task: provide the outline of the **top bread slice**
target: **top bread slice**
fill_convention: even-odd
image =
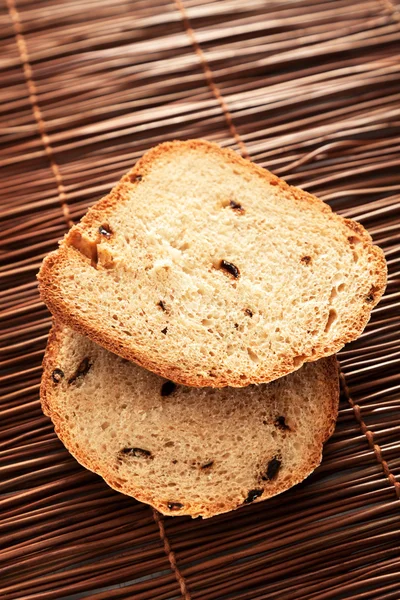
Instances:
[[[337,352],[342,346],[360,335],[385,288],[386,266],[384,255],[361,225],[338,215],[316,197],[290,186],[267,171],[228,150],[202,140],[165,143],[149,151],[106,197],[93,206],[79,224],[72,228],[57,250],[45,259],[39,275],[41,294],[53,314],[60,320],[115,353],[169,379],[191,386],[236,387],[274,380],[299,368],[302,364]]]
[[[102,476],[109,485],[117,490],[150,504],[164,514],[174,516],[187,515],[209,517],[255,502],[262,501],[291,487],[305,478],[320,464],[323,444],[333,431],[338,409],[339,387],[337,362],[334,356],[304,366],[296,372],[269,384],[249,386],[243,389],[227,388],[196,388],[177,385],[108,352],[90,340],[67,327],[56,323],[50,336],[44,362],[41,392],[43,410],[53,421],[56,433],[81,464]]]

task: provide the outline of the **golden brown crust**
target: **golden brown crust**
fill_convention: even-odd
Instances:
[[[362,333],[370,317],[371,310],[379,301],[385,289],[387,274],[386,263],[383,252],[379,247],[373,245],[369,234],[359,223],[339,216],[332,212],[329,206],[316,197],[298,188],[294,188],[264,169],[240,156],[230,149],[221,149],[218,145],[202,140],[191,140],[186,142],[166,142],[148,151],[105,198],[96,203],[66,237],[58,250],[50,254],[44,261],[39,274],[40,292],[42,298],[55,317],[80,333],[86,335],[101,346],[159,375],[185,385],[200,387],[206,386],[215,387],[244,387],[250,384],[267,382],[283,376],[301,367],[304,362],[311,362],[338,352],[346,343],[355,339]],[[95,326],[89,317],[72,310],[69,304],[61,297],[53,283],[58,271],[62,271],[75,256],[82,260],[90,260],[74,249],[74,237],[77,232],[86,231],[90,226],[107,221],[107,217],[119,203],[125,203],[133,186],[140,184],[136,177],[146,175],[153,167],[154,160],[172,151],[176,151],[177,145],[183,148],[201,149],[204,153],[215,152],[225,157],[228,163],[244,171],[246,177],[256,176],[273,183],[285,193],[289,193],[301,203],[305,202],[322,211],[330,214],[332,219],[345,222],[349,230],[349,237],[356,235],[364,250],[370,254],[372,267],[371,282],[374,292],[372,300],[363,303],[359,314],[354,315],[352,321],[339,338],[332,340],[328,348],[322,342],[314,346],[312,354],[303,356],[302,361],[294,366],[293,357],[282,358],[280,368],[271,373],[263,372],[253,373],[249,376],[230,374],[214,377],[192,373],[183,372],[178,365],[160,361],[160,357],[154,358],[145,350],[140,350],[134,331],[129,339],[129,345],[115,335],[112,330]]]
[[[322,444],[326,442],[330,438],[334,431],[336,424],[337,416],[339,408],[340,390],[340,386],[338,374],[339,374],[339,365],[335,354],[324,359],[325,374],[326,380],[331,382],[330,393],[330,409],[327,413],[326,417],[326,428],[325,435],[321,440]]]
[[[141,501],[149,504],[165,515],[179,516],[188,515],[194,517],[201,516],[205,518],[243,507],[243,497],[240,493],[236,498],[230,498],[222,508],[220,504],[209,503],[200,505],[186,502],[184,508],[171,513],[166,510],[165,501],[147,491],[130,486],[128,481],[124,484],[115,480],[115,475],[107,469],[107,464],[92,459],[76,444],[69,425],[57,411],[57,389],[52,380],[52,371],[61,365],[59,355],[62,347],[65,328],[62,324],[55,322],[50,333],[43,363],[43,373],[40,391],[43,412],[52,419],[57,435],[78,462],[88,469],[100,475],[110,487],[122,493],[132,496]],[[316,450],[309,458],[308,464],[294,473],[290,481],[270,483],[263,494],[253,502],[259,502],[282,492],[304,480],[321,462],[323,445],[332,434],[334,429],[338,410],[339,391],[338,365],[335,355],[321,361],[322,373],[325,381],[329,387],[329,406],[325,414],[326,427],[318,440],[313,440]]]
[[[54,322],[49,333],[46,349],[42,363],[42,367],[43,371],[40,388],[40,397],[42,409],[45,415],[52,418],[51,397],[49,403],[48,399],[49,383],[51,380],[51,375],[55,367],[56,359],[58,355],[61,342],[62,331],[63,327]]]

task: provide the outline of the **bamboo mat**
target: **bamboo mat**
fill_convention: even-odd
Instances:
[[[0,317],[1,321],[0,514],[0,599],[37,600],[132,598],[136,600],[215,599],[259,600],[400,599],[400,457],[399,342],[400,212],[400,4],[389,0],[95,0],[10,0],[0,5],[1,137]],[[35,276],[43,257],[95,200],[104,195],[145,150],[163,140],[203,137],[233,148],[295,184],[317,194],[343,215],[361,220],[385,251],[390,271],[388,290],[361,339],[340,353],[343,393],[336,432],[325,448],[323,465],[305,483],[271,500],[208,520],[164,519],[152,509],[109,489],[98,477],[82,469],[57,440],[49,420],[42,414],[38,398],[41,363],[51,317],[39,299]]]

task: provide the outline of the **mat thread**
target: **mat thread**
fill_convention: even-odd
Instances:
[[[19,14],[14,0],[6,0],[10,16],[14,27],[16,42],[18,49],[29,94],[29,99],[32,109],[33,115],[36,121],[45,152],[48,158],[52,172],[56,182],[59,199],[65,220],[69,229],[74,224],[71,218],[64,185],[61,172],[58,164],[56,161],[49,137],[46,131],[45,123],[38,102],[37,91],[30,62],[27,48],[21,25]]]
[[[384,473],[390,484],[394,487],[397,498],[400,499],[400,484],[390,470],[387,461],[383,458],[381,449],[379,444],[375,443],[373,432],[366,426],[361,414],[361,409],[359,405],[355,403],[350,394],[350,391],[346,381],[344,373],[340,369],[340,383],[346,399],[352,408],[356,420],[359,425],[362,432],[366,437],[369,447],[373,451],[377,461],[381,466]]]
[[[175,554],[172,550],[168,537],[165,530],[164,521],[163,515],[153,508],[152,511],[154,520],[158,526],[161,539],[163,543],[165,552],[169,560],[171,568],[175,575],[181,590],[182,596],[185,600],[191,600],[191,596],[188,589],[186,581],[179,568],[177,564]]]
[[[195,52],[198,57],[205,75],[209,87],[220,105],[230,132],[240,149],[243,157],[250,160],[250,156],[244,143],[235,126],[231,113],[223,96],[219,88],[215,82],[211,69],[203,52],[195,34],[194,30],[191,25],[185,8],[182,0],[174,0],[175,4],[181,15],[186,32],[193,46]]]

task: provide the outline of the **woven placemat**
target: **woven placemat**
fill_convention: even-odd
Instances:
[[[400,244],[400,6],[392,1],[305,0],[8,0],[0,6],[1,134],[0,318],[1,322],[0,486],[0,599],[5,600],[45,600],[131,598],[138,600],[245,600],[400,599],[400,491],[399,308]],[[150,508],[109,489],[101,479],[80,467],[59,442],[48,419],[41,412],[38,394],[42,360],[51,316],[39,299],[35,275],[43,258],[93,201],[104,195],[145,150],[163,140],[203,137],[234,149],[288,180],[320,196],[339,212],[362,222],[386,252],[390,275],[387,291],[362,337],[340,353],[343,393],[336,432],[325,448],[323,464],[305,483],[271,500],[211,519],[163,518]]]

